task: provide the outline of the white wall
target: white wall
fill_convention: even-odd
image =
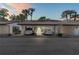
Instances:
[[[10,33],[9,28],[9,26],[7,25],[0,25],[0,35],[3,34],[9,34]]]

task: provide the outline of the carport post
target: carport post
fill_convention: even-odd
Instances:
[[[56,33],[56,27],[55,24],[53,30],[54,28],[54,36]]]

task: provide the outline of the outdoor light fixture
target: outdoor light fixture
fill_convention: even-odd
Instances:
[[[36,33],[37,36],[41,36],[42,34],[42,32],[40,27],[38,27]]]

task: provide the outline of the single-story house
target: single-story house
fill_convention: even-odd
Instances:
[[[49,21],[31,21],[19,22],[15,22],[11,21],[7,22],[0,22],[0,35],[5,35],[10,34],[14,36],[20,36],[24,35],[27,30],[25,29],[29,27],[32,28],[33,32],[38,35],[39,32],[39,35],[43,35],[43,33],[47,31],[47,30],[52,32],[52,34],[56,34],[61,33],[64,35],[79,35],[79,21],[74,21],[76,22],[72,21],[67,22],[65,21],[51,20]]]

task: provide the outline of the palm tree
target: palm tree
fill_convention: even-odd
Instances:
[[[74,16],[74,21],[76,21],[77,13],[74,9],[72,16],[73,18]]]
[[[28,19],[29,11],[27,9],[23,9],[25,10],[22,10],[22,12],[25,16],[25,19]]]
[[[19,20],[21,21],[25,21],[25,15],[21,14],[19,14]]]
[[[30,17],[31,15],[31,19],[32,21],[33,12],[36,10],[33,8],[29,8],[28,10],[29,12]]]
[[[66,20],[68,20],[67,13],[67,11],[63,11],[65,12],[62,12],[62,16],[61,14],[62,18],[66,18]]]
[[[61,17],[62,16],[63,19],[65,17],[67,21],[70,19],[71,19],[72,15],[75,14],[76,16],[76,11],[74,10],[66,10],[62,13]],[[75,17],[74,20],[76,19]],[[69,19],[68,18],[69,16]]]

